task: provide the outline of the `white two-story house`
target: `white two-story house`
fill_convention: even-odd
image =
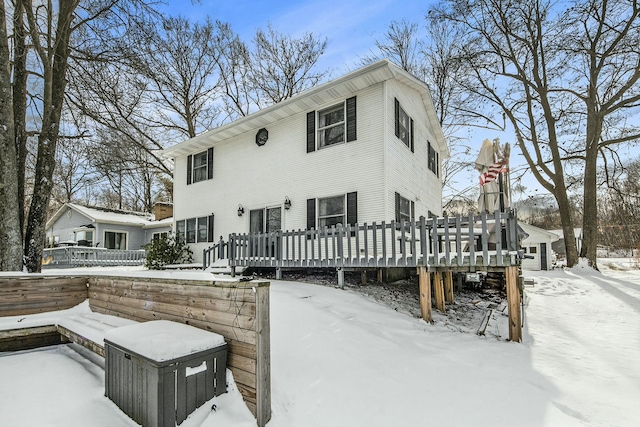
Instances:
[[[442,214],[441,160],[450,155],[437,118],[427,85],[387,60],[381,60],[235,121],[211,130],[164,150],[165,157],[174,159],[174,230],[191,244],[196,258],[213,242],[232,233],[307,229],[338,224],[370,223],[376,221],[404,220]]]

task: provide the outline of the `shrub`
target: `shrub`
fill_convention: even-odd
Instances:
[[[193,262],[193,254],[188,245],[177,239],[172,234],[167,237],[165,236],[153,240],[148,244],[143,247],[146,251],[146,255],[145,266],[149,269],[157,270],[162,269],[169,264],[174,264],[189,263]]]

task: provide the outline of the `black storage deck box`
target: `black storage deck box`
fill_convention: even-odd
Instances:
[[[226,392],[226,370],[227,346],[222,336],[190,326],[174,322],[159,320],[116,328],[105,334],[105,395],[136,422],[146,427],[172,427],[183,422],[189,414],[208,400]]]

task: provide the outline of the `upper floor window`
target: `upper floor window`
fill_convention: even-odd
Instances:
[[[307,114],[307,152],[312,152],[318,149],[328,146],[356,140],[356,97],[352,97],[343,102],[318,111],[312,111]]]
[[[187,184],[198,182],[213,178],[213,147],[212,147],[204,151],[187,157]]]
[[[414,124],[413,120],[405,111],[401,106],[398,99],[394,99],[395,125],[395,134],[413,153],[414,149]]]
[[[345,124],[344,103],[339,104],[325,109],[318,112],[318,134],[317,139],[319,148],[344,142],[345,130]]]
[[[429,170],[430,170],[439,177],[439,156],[438,152],[434,149],[430,142],[428,142],[428,166]]]

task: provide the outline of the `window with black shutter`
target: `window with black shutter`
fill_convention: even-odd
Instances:
[[[414,124],[413,120],[405,111],[401,106],[397,98],[394,98],[395,134],[413,153],[414,151]]]
[[[320,110],[307,113],[307,117],[306,148],[308,153],[321,148],[353,141],[357,140],[356,113],[356,97],[351,97],[345,101]]]
[[[438,153],[433,147],[429,141],[428,143],[428,166],[429,170],[433,172],[437,176],[439,176],[439,164],[438,157],[439,157]]]
[[[396,222],[407,221],[411,221],[415,216],[415,207],[414,202],[401,196],[397,191],[395,194],[395,218]]]
[[[187,156],[187,185],[213,178],[213,160],[214,150],[212,146],[211,148],[196,154]]]

